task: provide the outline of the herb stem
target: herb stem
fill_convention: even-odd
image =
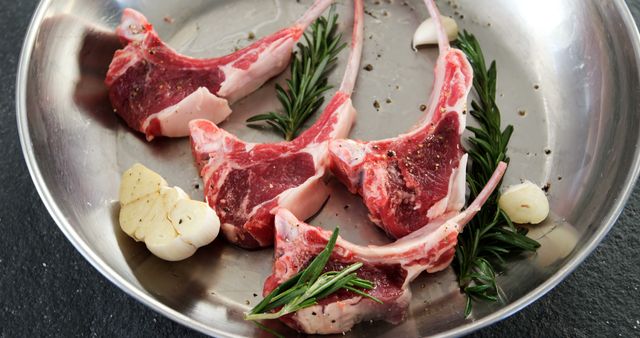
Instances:
[[[497,205],[499,193],[497,188],[479,212],[467,225],[467,230],[459,235],[454,266],[458,275],[459,286],[468,297],[465,309],[466,317],[472,312],[473,300],[496,301],[500,298],[496,277],[496,271],[504,268],[505,258],[527,251],[534,252],[540,245],[534,240],[526,237],[526,229],[516,228],[509,218]],[[487,69],[483,53],[479,43],[473,35],[465,31],[459,35],[456,44],[466,55],[473,69],[474,76],[473,86],[479,101],[472,101],[470,114],[478,122],[479,127],[467,127],[474,135],[468,139],[470,145],[468,153],[473,162],[471,168],[467,173],[467,182],[471,192],[470,200],[473,200],[486,184],[499,163],[503,161],[508,163],[507,149],[510,138],[513,132],[513,127],[509,125],[502,129],[500,111],[495,101],[496,94],[497,72],[496,62],[492,61]]]

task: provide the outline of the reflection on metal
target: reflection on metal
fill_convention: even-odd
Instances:
[[[528,236],[538,241],[541,245],[540,249],[531,257],[540,268],[546,268],[555,264],[559,264],[563,263],[576,247],[581,235],[577,229],[563,219],[559,218],[556,214],[550,214],[544,223],[537,225],[530,225],[526,227],[529,229]]]

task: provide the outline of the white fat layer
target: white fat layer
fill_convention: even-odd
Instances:
[[[449,194],[446,195],[446,196],[439,201],[432,205],[430,209],[427,212],[427,217],[430,219],[437,217],[443,213],[444,213],[447,207],[449,200]],[[450,178],[449,185],[449,191],[451,191],[452,185],[452,181]],[[455,174],[455,171],[451,174],[452,179]]]
[[[288,37],[281,41],[272,43],[259,54],[257,60],[250,65],[248,69],[240,69],[233,66],[233,62],[220,68],[225,75],[225,80],[221,85],[218,95],[227,99],[231,104],[251,93],[260,87],[268,80],[283,71],[288,65],[295,42],[292,37]],[[254,50],[249,53],[254,53]]]
[[[459,163],[458,168],[454,169],[450,183],[449,192],[448,194],[449,198],[449,202],[446,211],[457,211],[461,210],[464,206],[465,202],[466,182],[466,171],[468,158],[468,154],[465,153],[461,158]]]
[[[360,297],[355,297],[335,302],[325,305],[316,305],[297,311],[294,318],[306,334],[336,334],[349,331],[356,324],[363,321],[370,320],[387,319],[389,307],[393,306],[401,309],[408,307],[411,297],[411,292],[408,288],[404,287],[404,292],[391,304],[381,304],[373,303]]]
[[[359,322],[358,318],[363,317],[372,312],[368,307],[364,309],[357,304],[361,301],[362,297],[355,297],[331,303],[325,306],[321,305],[317,305],[297,311],[294,318],[304,333],[311,334],[335,334],[349,331],[355,324]]]
[[[151,121],[157,118],[160,123],[162,135],[170,137],[180,137],[189,136],[189,121],[196,119],[205,119],[217,124],[225,120],[231,114],[231,110],[226,100],[213,94],[206,87],[201,87],[173,106],[168,107],[157,113],[153,114],[146,118],[142,126],[143,130],[147,130]]]
[[[333,113],[338,115],[338,121],[334,125],[332,132],[330,134],[330,139],[343,139],[347,137],[354,123],[357,113],[356,109],[353,107],[352,100],[349,98]]]
[[[308,179],[301,185],[284,191],[279,197],[278,202],[278,206],[289,209],[298,219],[307,219],[317,212],[329,196],[330,191],[326,183],[324,182],[325,170],[321,169],[316,172],[316,175]]]
[[[466,184],[465,178],[466,172],[467,154],[464,154],[460,159],[458,167],[453,169],[449,179],[448,191],[445,197],[436,203],[428,210],[427,215],[429,219],[437,217],[448,211],[460,211],[464,205],[465,190]]]

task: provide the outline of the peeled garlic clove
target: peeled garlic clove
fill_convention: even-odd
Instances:
[[[419,45],[438,44],[438,34],[434,20],[431,18],[429,18],[424,21],[421,24],[417,29],[414,34],[413,40],[412,44],[414,49]],[[458,28],[457,24],[455,20],[449,17],[441,16],[441,20],[447,34],[449,41],[453,41],[457,38],[458,34]]]
[[[523,183],[511,186],[502,193],[499,199],[499,206],[509,217],[513,222],[523,224],[528,223],[533,224],[537,224],[543,221],[549,215],[549,204],[546,195],[540,187],[529,181]]]

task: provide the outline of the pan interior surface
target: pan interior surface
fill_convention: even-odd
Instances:
[[[114,115],[103,80],[114,51],[121,47],[113,32],[126,6],[143,12],[166,42],[181,53],[198,58],[225,55],[252,42],[252,36],[262,37],[292,23],[312,2],[283,0],[189,1],[187,6],[178,1],[43,0],[34,18],[23,51],[18,80],[18,120],[24,153],[35,183],[49,211],[67,237],[96,268],[125,291],[170,318],[205,333],[220,336],[256,336],[261,331],[243,320],[242,314],[261,299],[263,281],[271,271],[273,250],[244,251],[219,239],[183,262],[166,262],[155,257],[121,231],[118,224],[118,188],[121,172],[139,161],[198,199],[203,198],[201,181],[194,165],[188,139],[159,139],[149,144]],[[505,180],[505,186],[527,179],[547,187],[552,213],[545,223],[530,228],[530,235],[543,245],[537,254],[521,256],[508,262],[509,272],[499,277],[503,302],[477,304],[470,319],[463,316],[465,297],[460,294],[453,269],[419,277],[412,285],[413,297],[407,321],[395,326],[381,322],[359,324],[346,336],[417,337],[437,334],[458,335],[502,319],[538,298],[570,273],[602,239],[619,214],[638,174],[639,105],[632,98],[639,89],[638,33],[623,1],[490,0],[459,0],[437,2],[442,12],[455,18],[461,28],[476,34],[489,60],[498,61],[498,101],[504,123],[516,128],[510,147],[511,164]],[[410,128],[421,116],[420,106],[427,102],[432,83],[437,48],[410,49],[414,29],[429,16],[421,0],[366,2],[365,43],[362,65],[372,65],[360,72],[353,100],[359,116],[349,137],[368,140],[392,137]],[[336,182],[331,182],[332,194],[323,210],[308,222],[330,229],[340,224],[343,237],[360,244],[389,242],[382,232],[368,220],[363,202]],[[273,85],[285,81],[286,72],[232,107],[235,112],[221,126],[246,141],[275,142],[279,137],[267,129],[248,129],[243,122],[252,115],[278,109]],[[336,2],[344,37],[350,37],[352,11],[350,1]],[[338,68],[331,74],[330,83],[339,83],[347,52],[342,52]],[[274,324],[276,331],[293,334],[288,328]]]

